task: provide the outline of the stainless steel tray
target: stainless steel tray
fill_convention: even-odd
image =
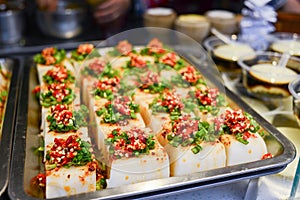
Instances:
[[[10,166],[12,146],[12,141],[13,141],[16,112],[17,101],[18,87],[19,82],[20,60],[16,58],[0,58],[0,63],[4,65],[7,70],[11,73],[11,78],[9,82],[9,90],[7,98],[4,112],[4,116],[1,133],[0,134],[0,197],[4,193],[8,185],[9,178]]]
[[[275,155],[273,158],[264,160],[232,166],[198,173],[194,173],[186,176],[161,179],[109,189],[67,197],[59,198],[60,199],[114,199],[153,198],[166,195],[171,194],[214,186],[237,181],[243,179],[254,178],[280,172],[294,159],[296,153],[293,144],[282,134],[253,110],[238,97],[226,88],[225,89],[226,95],[229,99],[231,104],[241,108],[252,115],[266,131],[265,139],[269,152]],[[18,112],[16,122],[16,135],[13,145],[14,145],[12,159],[10,182],[8,192],[11,199],[35,199],[33,192],[29,186],[30,179],[40,172],[40,160],[33,152],[32,148],[40,145],[39,136],[38,138],[40,118],[39,106],[31,93],[34,86],[38,84],[36,70],[32,61],[29,59],[22,72],[23,76],[18,103]],[[204,76],[218,87],[224,87],[222,83],[217,80],[207,67],[201,66],[199,69]],[[198,66],[198,62],[193,62],[193,57],[185,56],[194,66]]]

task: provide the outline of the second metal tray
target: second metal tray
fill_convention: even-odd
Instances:
[[[2,128],[0,135],[0,197],[4,193],[7,187],[9,179],[10,167],[11,156],[12,146],[12,142],[14,134],[14,130],[16,113],[18,86],[20,78],[19,79],[20,64],[20,60],[16,58],[0,58],[0,64],[4,65],[6,69],[11,73],[11,76],[9,82],[8,96],[7,97],[5,108],[3,115]]]

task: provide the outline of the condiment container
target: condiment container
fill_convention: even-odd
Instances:
[[[189,36],[195,40],[199,42],[203,42],[201,41],[209,34],[210,28],[210,23],[205,17],[201,15],[192,14],[188,14],[186,15],[180,15],[175,21],[175,28],[176,30],[185,34]]]
[[[290,33],[278,32],[271,35],[271,42],[270,47],[269,47],[271,51],[279,52],[281,53],[288,52],[292,55],[300,57],[300,35],[295,33]]]
[[[7,3],[1,3],[0,1],[0,44],[4,44],[5,45],[18,43],[22,38],[25,27],[25,15],[22,6],[20,6],[14,5],[14,1]]]
[[[232,34],[238,32],[238,21],[236,15],[232,12],[225,10],[210,10],[205,13],[206,18],[209,20],[212,26],[221,32],[225,34]]]
[[[58,38],[67,39],[75,37],[82,33],[86,15],[86,11],[85,8],[78,5],[72,5],[65,3],[58,6],[57,10],[53,11],[43,10],[38,10],[36,14],[36,18],[38,26],[44,35],[55,37]]]
[[[177,15],[174,10],[170,8],[158,7],[156,8],[151,8],[147,9],[143,16],[144,24],[145,27],[157,27],[168,28],[172,28]]]
[[[294,66],[295,64],[300,65],[300,59],[296,57],[289,57],[288,61],[285,67],[283,66],[279,66],[278,63],[283,54],[271,52],[256,52],[254,57],[245,56],[240,58],[237,63],[242,67],[242,83],[249,95],[254,96],[261,99],[268,100],[290,97],[290,93],[288,89],[288,84],[292,81],[299,77],[299,72]]]
[[[214,36],[212,36],[208,38],[204,41],[204,46],[215,63],[220,71],[225,72],[237,72],[241,69],[237,62],[239,58],[245,55],[255,54],[255,51],[248,44],[237,42],[238,38],[234,35],[231,36],[232,43],[227,44],[222,41],[218,38]]]

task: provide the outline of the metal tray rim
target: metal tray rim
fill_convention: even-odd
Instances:
[[[232,182],[237,180],[251,178],[276,173],[282,170],[293,160],[296,155],[295,147],[288,139],[244,102],[238,98],[235,94],[225,87],[226,95],[231,99],[238,100],[237,105],[247,112],[254,116],[266,130],[272,134],[272,135],[285,147],[283,153],[270,159],[262,160],[213,170],[191,174],[183,177],[173,177],[144,182],[115,188],[67,197],[57,198],[60,199],[87,199],[126,198],[136,196],[145,196],[164,190],[164,193],[172,193],[176,188],[179,189],[189,187],[195,187],[200,188],[212,186],[218,182],[218,179],[225,179]],[[15,136],[13,152],[11,177],[8,192],[11,199],[37,199],[31,196],[30,196],[24,191],[23,182],[17,181],[17,179],[24,178],[24,168],[26,139],[27,117],[21,113],[27,113],[28,102],[21,102],[21,97],[28,97],[28,90],[29,78],[28,77],[23,77],[23,79],[20,90],[16,126],[16,132],[17,138]],[[144,184],[151,185],[157,185],[151,189],[137,190],[137,188],[143,188]],[[24,67],[24,75],[29,74],[29,67]],[[213,178],[210,176],[204,177],[209,174],[214,174]],[[209,74],[204,74],[209,78],[213,75]]]

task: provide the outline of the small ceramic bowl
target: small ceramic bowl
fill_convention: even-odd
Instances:
[[[143,16],[144,24],[145,27],[155,27],[168,28],[172,28],[177,15],[174,10],[169,8],[158,7],[156,8],[151,8],[147,10]]]
[[[267,100],[283,98],[290,97],[290,93],[288,88],[288,84],[292,81],[299,77],[299,72],[295,66],[300,65],[300,59],[296,57],[291,56],[288,61],[285,67],[277,65],[283,54],[272,52],[256,52],[254,56],[253,55],[249,56],[249,55],[241,57],[238,61],[238,63],[242,68],[242,81],[243,85],[246,89],[249,94],[258,98]]]
[[[292,55],[300,57],[300,35],[295,33],[290,33],[278,32],[270,35],[271,39],[270,50],[273,51],[282,53],[287,52],[288,52]]]
[[[212,27],[216,28],[216,29],[225,34],[233,34],[237,32],[238,30],[238,22],[237,18],[235,14],[229,11],[225,10],[210,10],[205,13],[205,15],[207,18],[211,23]]]
[[[203,42],[201,41],[208,36],[210,29],[210,23],[205,17],[201,15],[192,14],[188,14],[186,15],[180,15],[175,21],[175,29],[180,32],[181,32],[189,36],[195,40],[199,42]]]
[[[241,57],[245,55],[253,54],[256,52],[247,44],[237,42],[238,39],[236,35],[228,35],[228,37],[234,42],[231,44],[226,44],[218,38],[214,36],[212,36],[208,38],[204,41],[204,46],[215,63],[220,71],[225,72],[240,71],[241,67],[237,64],[237,60]]]

